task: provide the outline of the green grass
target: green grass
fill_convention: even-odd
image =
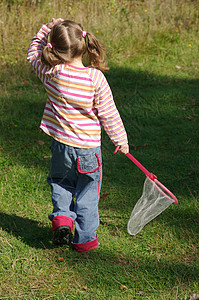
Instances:
[[[5,6],[9,1],[4,0],[0,5],[1,20],[7,24],[1,32],[0,54],[1,58],[0,89],[0,277],[0,299],[167,299],[189,299],[194,293],[199,295],[198,276],[199,272],[198,229],[199,212],[198,197],[199,188],[198,159],[199,148],[198,143],[199,118],[198,109],[199,100],[198,59],[198,36],[197,1],[172,3],[165,1],[143,1],[133,10],[127,1],[97,1],[95,6],[93,1],[75,1],[67,7],[70,16],[78,17],[81,22],[98,33],[107,46],[110,70],[106,75],[112,89],[116,103],[124,122],[128,135],[132,154],[178,197],[179,205],[172,205],[154,220],[144,227],[137,236],[129,236],[126,228],[132,209],[141,195],[145,176],[129,159],[121,155],[113,155],[114,147],[103,131],[102,138],[103,164],[103,184],[99,206],[101,223],[98,229],[100,247],[89,253],[77,253],[70,247],[54,247],[51,241],[52,236],[51,225],[47,217],[52,210],[50,190],[46,180],[50,165],[50,138],[40,131],[39,126],[46,99],[43,87],[26,62],[26,49],[30,39],[41,24],[44,13],[46,19],[52,16],[51,11],[55,12],[54,16],[59,16],[64,4],[62,1],[51,1],[51,10],[44,0],[37,5],[32,1],[32,14],[29,13],[29,3],[25,6],[19,1],[13,1],[10,8]],[[92,22],[86,17],[90,14],[97,17]],[[13,47],[15,38],[18,42],[16,50]],[[171,7],[174,15],[168,18]],[[18,37],[23,32],[23,39]],[[106,12],[110,19],[105,18]],[[12,39],[8,36],[12,32]]]

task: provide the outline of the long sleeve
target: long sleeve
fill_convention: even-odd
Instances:
[[[96,108],[98,113],[98,117],[101,123],[112,142],[116,145],[121,145],[127,143],[128,143],[127,135],[122,121],[119,113],[114,102],[111,90],[107,81],[105,77],[102,73],[98,71],[98,76],[95,77],[97,78],[98,77],[98,82],[100,83],[97,89],[96,98]]]
[[[31,42],[27,53],[27,59],[32,65],[37,75],[43,83],[45,83],[47,79],[52,77],[56,74],[56,70],[46,65],[41,62],[41,56],[43,48],[46,46],[48,38],[48,33],[49,35],[50,29],[45,25],[43,25],[39,31],[34,37]]]

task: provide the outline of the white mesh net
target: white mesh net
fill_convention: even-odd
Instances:
[[[166,192],[166,191],[161,188],[153,181],[147,177],[144,183],[143,192],[141,197],[136,204],[131,214],[127,227],[128,233],[132,235],[136,235],[145,225],[157,216],[172,204],[174,201]]]

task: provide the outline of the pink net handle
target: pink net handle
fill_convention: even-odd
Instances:
[[[161,183],[157,180],[157,176],[156,176],[152,173],[151,173],[138,161],[129,153],[127,153],[126,156],[139,168],[144,172],[146,176],[150,178],[150,179],[158,184],[162,189],[166,191],[166,193],[175,201],[172,203],[178,203],[178,201],[174,194],[169,190]],[[114,152],[114,154],[116,154],[120,146],[117,146]]]

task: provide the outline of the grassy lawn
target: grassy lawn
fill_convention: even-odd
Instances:
[[[51,241],[52,235],[51,224],[47,217],[52,210],[50,190],[46,180],[50,165],[50,138],[40,131],[39,126],[46,100],[45,91],[26,61],[26,51],[29,41],[39,28],[40,24],[47,21],[51,16],[68,18],[65,11],[62,15],[64,1],[51,1],[51,11],[47,2],[31,1],[32,9],[23,1],[3,1],[0,5],[0,19],[1,31],[0,56],[0,189],[0,299],[163,299],[189,299],[194,294],[199,294],[199,211],[198,196],[199,188],[198,155],[199,151],[198,138],[199,127],[198,30],[197,1],[179,1],[178,6],[172,0],[173,14],[169,20],[170,1],[132,1],[135,5],[131,6],[129,1],[69,1],[67,7],[69,16],[81,22],[100,37],[107,46],[110,70],[106,75],[112,89],[116,104],[120,112],[127,131],[132,154],[167,187],[175,194],[179,201],[178,205],[172,205],[154,220],[144,227],[138,235],[130,236],[127,232],[127,223],[135,204],[141,196],[145,175],[124,155],[113,155],[115,148],[103,131],[102,136],[103,168],[103,182],[99,207],[101,224],[98,229],[100,247],[88,253],[78,253],[69,246],[55,247]],[[93,22],[86,17],[90,14],[93,18]],[[107,11],[107,20],[103,4]]]

